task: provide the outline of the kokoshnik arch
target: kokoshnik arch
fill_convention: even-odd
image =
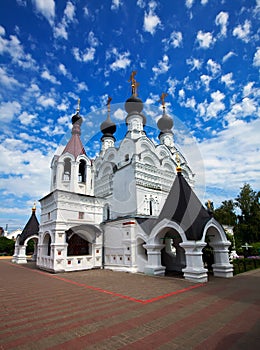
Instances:
[[[173,272],[183,273],[184,278],[198,282],[207,282],[209,265],[205,264],[203,249],[209,246],[212,252],[212,268],[214,276],[229,277],[233,276],[233,268],[229,261],[228,248],[230,244],[221,225],[214,219],[210,210],[205,209],[194,192],[194,175],[184,155],[176,149],[174,140],[173,119],[166,113],[165,102],[166,93],[161,95],[163,112],[157,123],[160,143],[156,145],[145,133],[146,118],[143,112],[143,102],[137,95],[138,84],[135,79],[136,72],[132,72],[130,79],[132,94],[125,103],[127,133],[118,147],[115,146],[115,138],[116,126],[112,120],[110,108],[111,98],[107,100],[107,119],[99,126],[102,132],[100,153],[93,161],[87,155],[81,140],[81,125],[83,120],[80,114],[79,102],[76,113],[72,118],[72,130],[71,137],[61,153],[53,157],[51,164],[52,171],[50,193],[40,200],[41,206],[41,219],[39,225],[33,209],[32,215],[21,235],[17,237],[13,262],[26,263],[25,247],[30,237],[34,239],[36,248],[34,256],[37,266],[41,269],[53,272],[74,271],[101,268],[132,272],[139,272],[152,275],[163,275]]]

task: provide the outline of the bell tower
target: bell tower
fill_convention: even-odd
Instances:
[[[79,113],[80,111],[80,100],[79,98],[76,113],[72,118],[72,128],[71,137],[60,156],[55,155],[52,161],[51,166],[52,172],[51,191],[58,189],[78,193],[93,195],[93,173],[92,164],[86,153],[80,137],[81,133],[81,127],[83,120]]]

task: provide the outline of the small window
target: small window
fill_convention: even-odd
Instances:
[[[78,215],[78,219],[84,219],[84,212],[79,212]]]
[[[129,161],[129,154],[126,154],[125,157],[125,161]]]
[[[47,216],[47,220],[50,220],[50,212],[48,212]]]

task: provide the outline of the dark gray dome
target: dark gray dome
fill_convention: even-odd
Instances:
[[[140,113],[143,109],[143,103],[141,99],[134,95],[133,94],[130,98],[129,97],[125,103],[125,109],[128,114],[135,112]]]
[[[163,116],[158,120],[157,125],[160,131],[163,133],[171,131],[171,130],[173,126],[173,121],[171,117],[164,113],[163,112]]]
[[[103,137],[109,137],[113,136],[113,135],[116,131],[116,126],[111,119],[109,115],[108,115],[107,119],[101,123],[103,124],[100,125],[100,129],[103,134],[104,134]]]

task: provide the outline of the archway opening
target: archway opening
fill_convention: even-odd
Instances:
[[[30,261],[36,261],[37,257],[38,242],[38,238],[34,237],[32,237],[27,241],[26,250],[26,255],[28,260],[28,257]]]
[[[184,249],[179,245],[182,241],[180,234],[175,230],[169,227],[166,232],[162,238],[162,242],[165,246],[161,251],[161,262],[162,266],[165,266],[165,276],[173,276],[177,277],[178,276],[183,277],[182,269],[186,267],[186,258]]]
[[[63,181],[70,181],[71,177],[71,162],[70,158],[66,158],[64,161],[64,166]]]
[[[212,266],[215,262],[214,245],[211,245],[214,243],[220,241],[222,241],[222,239],[219,232],[218,231],[215,227],[212,226],[208,228],[208,229],[205,236],[205,242],[208,244],[202,249],[203,254],[202,258],[203,258],[204,267],[208,269],[208,271],[209,275],[213,275],[213,268]]]
[[[43,244],[42,251],[43,255],[48,256],[52,255],[51,254],[51,237],[49,233],[47,233],[44,238],[43,240]]]
[[[78,235],[76,234],[71,235],[68,240],[67,255],[70,256],[74,256],[91,255],[91,243],[84,239]]]
[[[79,171],[78,178],[78,182],[83,183],[87,182],[86,181],[86,161],[82,159],[81,158],[79,165]]]

